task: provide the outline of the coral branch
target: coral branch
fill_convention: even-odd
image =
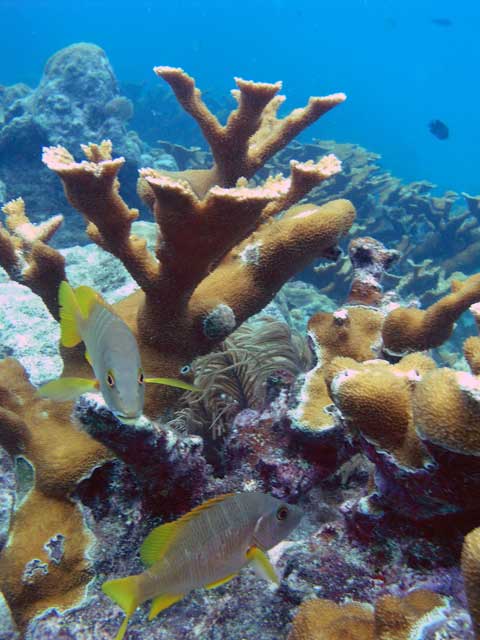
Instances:
[[[52,237],[62,223],[63,217],[59,215],[51,218],[45,222],[38,225],[31,223],[25,211],[25,205],[22,198],[18,198],[7,203],[2,210],[7,216],[6,223],[10,233],[4,229],[0,228],[0,264],[7,272],[12,279],[27,286],[35,293],[40,296],[53,316],[58,319],[58,307],[57,292],[60,282],[66,279],[64,258],[59,252],[46,244]]]
[[[385,320],[382,331],[382,336],[385,350],[390,353],[398,355],[410,352],[426,350],[440,345],[448,339],[459,316],[473,304],[480,301],[480,274],[469,277],[465,282],[452,284],[452,293],[444,297],[426,310],[422,310],[411,308],[399,308],[392,311]]]
[[[222,339],[246,319],[263,308],[272,298],[285,281],[310,262],[316,256],[331,257],[333,248],[351,225],[355,215],[353,207],[349,201],[337,200],[321,207],[302,205],[291,209],[279,220],[272,220],[264,224],[246,240],[236,247],[218,264],[217,268],[200,283],[191,299],[189,310],[196,328],[197,339],[206,348],[213,335],[206,331],[206,321],[222,305],[229,309],[228,317],[219,315],[219,324],[213,334]]]
[[[282,119],[276,118],[276,113],[283,98],[277,95],[282,83],[257,83],[236,78],[237,90],[232,92],[238,103],[238,108],[231,113],[225,126],[220,125],[217,119],[208,109],[202,100],[200,91],[195,87],[194,80],[181,69],[169,67],[154,67],[155,73],[169,83],[181,105],[198,123],[211,149],[215,162],[209,186],[207,181],[203,188],[202,196],[214,182],[224,187],[233,187],[239,177],[250,178],[271,157],[301,132],[332,108],[345,100],[345,94],[339,93],[324,97],[310,98],[307,106],[293,111],[290,115]]]
[[[124,163],[124,158],[112,160],[110,156],[111,144],[106,141],[99,146],[95,145],[84,146],[83,150],[89,160],[77,163],[69,152],[62,147],[51,147],[43,149],[43,162],[62,179],[65,191],[70,203],[82,213],[88,222],[87,233],[94,242],[120,259],[139,285],[146,290],[152,287],[159,270],[159,266],[146,248],[146,242],[130,234],[131,224],[138,216],[138,210],[128,208],[118,192],[117,174]]]

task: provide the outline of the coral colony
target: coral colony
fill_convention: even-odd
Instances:
[[[403,185],[371,164],[373,157],[357,147],[332,143],[292,144],[292,139],[346,98],[342,93],[310,99],[307,105],[279,118],[281,85],[236,79],[235,105],[224,126],[207,107],[193,79],[180,68],[156,67],[154,72],[170,86],[179,104],[199,125],[210,153],[171,146],[168,163],[165,150],[148,150],[124,127],[133,110],[117,92],[115,78],[103,51],[91,45],[73,45],[52,57],[38,90],[13,96],[0,138],[0,153],[29,136],[42,146],[46,189],[59,199],[53,177],[61,182],[69,205],[82,215],[92,245],[66,250],[55,248],[63,227],[79,230],[78,216],[39,216],[26,206],[11,164],[6,163],[0,176],[10,191],[0,235],[0,264],[9,277],[2,286],[29,289],[43,300],[45,324],[60,318],[58,290],[63,281],[94,286],[104,272],[103,288],[121,291],[111,307],[135,336],[146,376],[165,376],[196,385],[197,393],[160,385],[146,386],[144,413],[137,421],[122,422],[94,392],[74,402],[39,397],[19,341],[0,363],[0,416],[1,474],[0,543],[0,638],[114,638],[124,616],[102,591],[102,583],[143,572],[137,551],[153,528],[176,520],[204,502],[224,493],[261,492],[305,511],[301,524],[269,554],[281,585],[270,589],[249,570],[213,591],[196,590],[148,623],[146,607],[132,612],[126,636],[175,640],[182,638],[326,640],[342,637],[375,640],[480,638],[480,454],[480,337],[463,335],[463,359],[445,346],[457,322],[471,314],[470,333],[480,327],[480,275],[459,274],[473,265],[478,254],[478,198],[465,194],[467,210],[454,211],[455,193],[432,198],[425,183]],[[147,228],[120,193],[122,177],[144,158],[155,166],[140,169],[136,192],[155,220]],[[64,376],[87,378],[91,371],[82,346],[61,350]],[[104,111],[96,122],[90,97],[83,105],[90,113],[72,111],[74,88],[84,95],[97,74]],[[321,257],[313,285],[287,280]],[[75,137],[83,126],[83,160],[75,160]],[[52,371],[34,377],[44,383],[60,374]],[[116,154],[122,137],[129,160]],[[348,235],[348,251],[342,258],[339,243]],[[75,72],[80,58],[86,70],[81,77]]]

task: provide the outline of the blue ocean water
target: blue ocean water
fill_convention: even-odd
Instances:
[[[0,0],[0,85],[21,82],[36,86],[47,58],[64,46],[81,41],[94,42],[105,49],[120,82],[156,82],[150,69],[155,65],[181,66],[195,77],[199,86],[221,97],[233,87],[233,75],[264,82],[282,79],[289,107],[302,105],[309,96],[339,91],[347,92],[348,102],[306,132],[303,139],[314,137],[360,144],[383,156],[382,165],[406,181],[427,179],[446,189],[479,193],[477,160],[480,135],[478,115],[480,51],[478,46],[480,3],[474,0],[453,3],[448,0],[300,0],[294,3],[284,0],[244,0],[235,3],[216,0],[135,1],[87,0],[70,4],[62,0]],[[428,131],[428,122],[438,118],[448,125],[451,134],[447,140],[439,140]]]

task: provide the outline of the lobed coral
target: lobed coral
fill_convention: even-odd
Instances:
[[[294,620],[293,627],[287,640],[336,640],[342,638],[346,640],[406,640],[423,637],[427,629],[435,624],[441,616],[447,604],[446,599],[435,593],[425,590],[416,590],[401,598],[387,595],[379,598],[375,605],[374,610],[367,604],[353,602],[341,605],[326,599],[309,600],[302,604]]]

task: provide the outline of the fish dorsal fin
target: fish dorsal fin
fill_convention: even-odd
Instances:
[[[178,520],[175,522],[179,524],[177,525],[183,524],[200,515],[202,512],[207,510],[219,503],[235,495],[235,493],[230,493],[226,494],[223,494],[210,499],[204,502],[200,505],[196,507],[189,512],[184,515]]]
[[[78,317],[81,312],[73,289],[67,281],[61,281],[58,292],[60,312],[61,344],[66,347],[73,347],[79,344],[82,340],[78,328]]]
[[[89,317],[94,305],[99,303],[102,304],[103,300],[101,296],[89,286],[83,285],[75,288],[75,296],[79,307],[83,317],[86,319]]]
[[[148,568],[160,560],[164,555],[171,542],[175,537],[178,530],[177,522],[172,522],[157,527],[150,532],[145,539],[140,548],[140,557],[142,561]]]
[[[149,533],[145,539],[140,549],[140,557],[143,563],[147,566],[151,566],[163,558],[167,550],[183,527],[188,522],[216,504],[234,495],[234,493],[224,494],[208,500],[173,522],[158,526]]]
[[[166,594],[164,595],[160,595],[153,599],[151,607],[148,618],[150,621],[154,618],[163,610],[169,607],[183,598],[185,594],[178,595],[174,595]]]

